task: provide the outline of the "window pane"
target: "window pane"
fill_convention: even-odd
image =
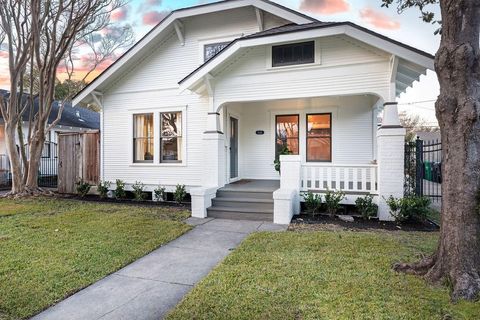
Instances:
[[[153,144],[153,135],[154,131],[153,120],[153,114],[143,114],[139,115],[134,115],[134,162],[153,162],[154,149]]]
[[[272,67],[300,64],[313,63],[315,62],[315,45],[314,40],[310,42],[300,43],[277,46],[272,46]]]
[[[218,43],[208,44],[204,46],[204,61],[210,60],[210,59],[224,49],[230,42],[220,42],[222,43]]]
[[[283,115],[276,117],[276,157],[278,157],[283,148],[287,147],[293,154],[298,155],[299,153],[299,115]]]
[[[161,119],[162,137],[168,137],[181,136],[182,134],[182,116],[181,112],[174,112],[170,113],[162,113],[161,115]]]
[[[166,162],[170,161],[181,162],[183,158],[182,155],[182,138],[180,137],[176,137],[174,138],[162,138],[161,143],[161,151],[162,157],[161,161]]]
[[[315,115],[307,115],[307,161],[331,161],[331,114],[317,114]]]

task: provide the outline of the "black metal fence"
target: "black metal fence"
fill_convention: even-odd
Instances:
[[[425,141],[418,139],[413,142],[406,143],[405,148],[405,182],[404,189],[405,195],[415,195],[428,197],[434,202],[439,202],[441,198],[442,168],[442,144],[439,140],[431,141]]]
[[[58,146],[56,142],[47,141],[45,143],[40,162],[38,174],[38,183],[40,187],[53,188],[57,188],[58,184]],[[8,155],[0,154],[0,189],[8,189],[11,187],[12,179]]]

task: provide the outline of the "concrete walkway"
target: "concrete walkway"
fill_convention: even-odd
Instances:
[[[223,220],[219,219],[199,219],[191,218],[186,222],[195,226],[193,230],[118,271],[82,290],[36,316],[32,319],[55,319],[68,320],[80,319],[84,320],[97,319],[160,319],[171,309],[204,277],[220,262],[246,237],[254,231],[283,231],[287,227],[280,226],[265,222]]]

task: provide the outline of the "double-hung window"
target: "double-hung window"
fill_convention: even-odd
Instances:
[[[332,140],[331,119],[331,113],[326,114],[307,114],[307,121],[306,148],[307,149],[306,156],[306,160],[309,162],[330,162],[332,158],[331,153]]]
[[[276,159],[278,159],[280,153],[288,148],[288,150],[291,154],[298,155],[299,153],[299,114],[295,115],[280,115],[276,116]]]
[[[160,114],[160,162],[165,163],[181,163],[183,158],[183,154],[182,119],[182,112],[178,111],[179,112],[165,112]]]
[[[153,113],[148,113],[146,114],[135,114],[133,117],[134,124],[133,125],[133,159],[135,163],[153,163],[154,155],[154,118]]]

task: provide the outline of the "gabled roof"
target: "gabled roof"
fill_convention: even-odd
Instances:
[[[271,1],[265,0],[225,0],[222,1],[174,10],[151,30],[144,37],[128,50],[124,54],[105,70],[94,80],[73,98],[73,103],[77,104],[93,92],[104,82],[135,57],[147,51],[149,47],[162,33],[166,29],[180,19],[183,18],[221,11],[238,8],[252,6],[297,24],[311,23],[318,20],[311,17]]]
[[[56,124],[59,126],[92,129],[100,129],[100,113],[78,106],[72,107],[72,103],[67,102],[64,107],[60,121]],[[51,124],[57,117],[60,107],[59,101],[54,101],[52,105],[52,110],[48,120],[48,124]],[[0,89],[0,95],[3,95],[6,99],[10,95],[8,91]],[[38,111],[38,101],[37,98],[34,102],[34,106],[33,111],[35,115]],[[22,117],[23,121],[29,121],[29,116],[28,112],[25,112]],[[22,100],[26,102],[28,98],[27,93]],[[0,121],[3,121],[1,114],[0,115]]]
[[[206,75],[235,53],[242,48],[251,47],[259,45],[278,43],[318,37],[344,34],[384,51],[388,52],[400,58],[405,62],[402,68],[407,68],[410,72],[406,76],[412,81],[406,81],[398,82],[398,87],[397,94],[402,92],[416,80],[418,80],[420,74],[424,74],[427,69],[433,70],[434,66],[434,56],[428,53],[395,40],[373,31],[350,22],[316,22],[299,25],[290,24],[274,28],[239,38],[233,41],[219,53],[203,64],[179,82],[182,90],[190,88],[200,81]],[[290,38],[291,33],[296,35]]]

